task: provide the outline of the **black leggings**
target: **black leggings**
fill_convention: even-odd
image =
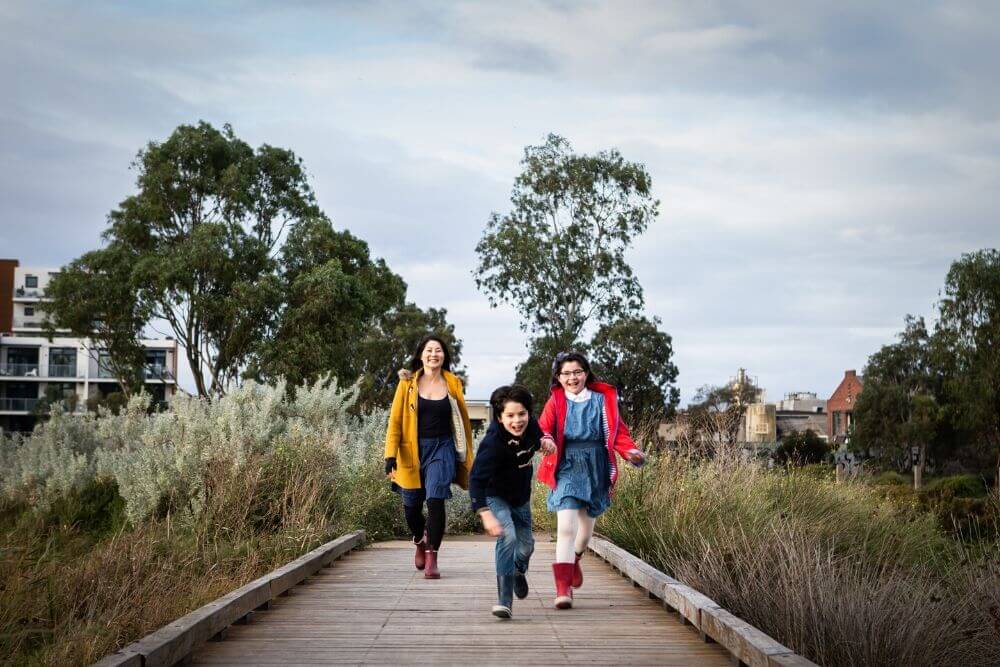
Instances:
[[[439,549],[444,536],[446,518],[445,513],[445,501],[441,499],[428,499],[426,503],[428,509],[426,521],[424,517],[422,504],[404,505],[404,512],[407,525],[416,541],[421,539],[426,528],[430,547],[435,551]]]

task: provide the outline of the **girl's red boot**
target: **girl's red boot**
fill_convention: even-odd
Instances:
[[[438,567],[437,558],[438,552],[432,549],[428,548],[425,553],[426,555],[426,562],[424,572],[424,578],[429,579],[440,579],[440,574]]]
[[[573,572],[572,583],[571,581],[572,588],[581,588],[583,581],[583,575],[580,563],[583,554],[581,553],[575,555],[575,559]]]
[[[428,545],[426,531],[420,542],[415,542],[414,565],[417,570],[422,570],[425,568],[426,558],[426,552]]]
[[[556,589],[556,597],[554,603],[554,607],[558,609],[568,609],[572,607],[573,601],[572,588],[571,586],[573,577],[574,563],[553,563],[553,572]]]

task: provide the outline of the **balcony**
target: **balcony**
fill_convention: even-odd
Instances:
[[[16,288],[14,295],[15,300],[38,300],[44,298],[44,290],[40,288],[26,288],[22,287],[20,288]]]
[[[50,363],[48,367],[48,377],[57,378],[74,378],[78,376],[77,365],[75,364],[56,364]]]
[[[32,412],[40,399],[34,398],[0,398],[0,412]]]
[[[17,317],[13,318],[13,329],[42,329],[45,323],[42,317],[36,315],[30,318],[22,317]]]
[[[144,376],[146,380],[157,380],[170,381],[174,379],[169,369],[165,365],[151,364],[147,364],[144,369]]]
[[[39,377],[39,365],[36,363],[6,363],[0,365],[0,376],[5,377]]]

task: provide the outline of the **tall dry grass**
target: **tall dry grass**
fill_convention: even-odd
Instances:
[[[287,399],[283,389],[249,385],[232,395],[211,402],[181,399],[170,414],[148,414],[140,400],[119,415],[80,418],[57,414],[29,439],[3,442],[0,464],[0,658],[5,664],[85,665],[219,596],[279,566],[341,533],[364,527],[377,539],[404,532],[398,497],[390,491],[382,473],[381,451],[386,415],[349,416],[353,393],[322,382]]]
[[[1000,553],[996,542],[969,549],[942,530],[934,516],[916,506],[891,501],[863,483],[839,484],[794,469],[774,470],[723,452],[708,460],[667,455],[655,458],[644,469],[624,471],[610,511],[600,521],[597,529],[618,544],[697,589],[792,648],[822,665],[1000,665]]]

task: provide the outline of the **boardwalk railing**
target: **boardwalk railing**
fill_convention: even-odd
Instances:
[[[753,667],[816,667],[815,664],[728,611],[703,594],[658,570],[611,542],[595,536],[591,541],[590,549],[635,585],[647,591],[649,597],[660,599],[667,608],[678,613],[680,621],[693,626],[706,641],[715,641],[729,651],[735,661]]]
[[[187,659],[195,648],[212,638],[223,638],[227,629],[234,623],[248,622],[255,610],[268,607],[272,599],[287,592],[293,587],[343,555],[365,544],[365,531],[361,530],[346,535],[325,544],[258,579],[186,615],[95,663],[94,667],[149,667],[170,666]]]

